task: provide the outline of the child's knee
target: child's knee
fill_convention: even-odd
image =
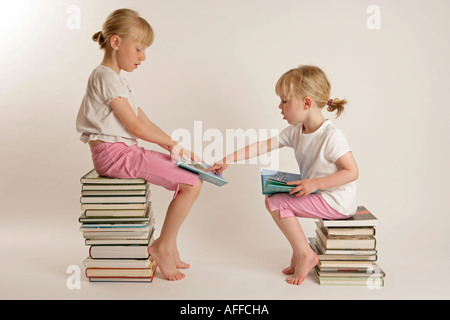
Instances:
[[[270,208],[269,203],[268,199],[269,201],[269,196],[266,196],[265,200],[265,204],[266,208],[269,213],[273,213],[272,212]]]
[[[200,192],[202,186],[202,182],[204,182],[200,179],[198,179],[193,187],[194,191],[198,193]]]
[[[270,213],[270,209],[268,203],[268,196],[266,196],[265,199],[265,204],[266,208]]]
[[[181,192],[186,192],[195,194],[199,194],[200,191],[202,186],[202,180],[200,179],[198,179],[194,185],[183,184],[179,184],[179,188]]]

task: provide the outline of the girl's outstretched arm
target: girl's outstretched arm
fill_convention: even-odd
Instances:
[[[234,152],[228,155],[224,158],[206,170],[208,171],[212,171],[217,174],[219,174],[225,170],[226,170],[229,165],[230,164],[238,161],[245,160],[258,156],[262,155],[271,151],[284,147],[278,140],[276,136],[265,141],[256,142]]]

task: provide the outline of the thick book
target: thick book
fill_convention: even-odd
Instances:
[[[148,245],[138,245],[128,246],[124,245],[108,246],[99,246],[95,245],[90,247],[89,252],[89,257],[95,260],[102,259],[147,259],[149,256],[148,249]]]
[[[372,272],[375,270],[376,266],[375,262],[371,261],[320,261],[317,265],[318,269],[322,271],[332,271],[334,272],[339,271],[343,271],[350,272],[348,271],[359,272]]]
[[[319,260],[323,261],[328,260],[338,261],[342,260],[355,261],[377,261],[377,254],[376,250],[341,250],[325,249],[319,242],[316,238],[311,237],[308,238],[310,245],[314,251],[318,254]]]
[[[86,216],[86,212],[84,211],[79,218],[79,222],[82,223],[106,223],[127,222],[140,222],[147,221],[151,218],[146,214],[147,215],[137,216],[133,215],[127,216],[114,216],[110,215],[109,217],[106,213],[101,213],[106,215],[102,216],[104,215],[94,216]]]
[[[83,218],[93,221],[98,218],[100,222],[101,221],[107,219],[122,219],[125,221],[141,221],[146,219],[146,214],[147,210],[143,209],[139,210],[87,210],[83,211]]]
[[[149,187],[150,183],[128,184],[106,184],[102,183],[104,184],[82,184],[82,189],[81,187],[82,192],[89,191],[109,192],[120,191],[140,191],[145,190]]]
[[[316,221],[316,224],[317,228],[321,229],[325,236],[349,236],[347,237],[354,236],[375,236],[375,227],[325,227],[320,221]]]
[[[150,267],[151,263],[151,259],[148,255],[146,258],[135,258],[119,259],[115,258],[111,259],[109,258],[95,258],[87,257],[83,262],[83,266],[87,268],[146,268]]]
[[[86,232],[108,232],[113,231],[117,232],[126,231],[137,231],[142,232],[140,231],[150,230],[154,227],[155,221],[155,217],[152,215],[148,220],[144,221],[121,221],[107,222],[103,221],[102,223],[82,223],[80,229],[83,233]]]
[[[113,239],[109,238],[103,239],[101,238],[85,239],[85,244],[86,246],[93,245],[147,245],[150,239],[150,235],[147,236],[149,237],[142,239]]]
[[[86,231],[82,230],[83,237],[86,239],[144,239],[148,239],[151,231],[150,227],[146,226],[145,228],[138,228],[143,230],[137,230],[129,228],[122,228],[128,231],[109,231],[111,230],[104,231],[101,229],[98,231]]]
[[[147,183],[145,179],[141,178],[112,178],[101,176],[94,170],[96,169],[92,169],[92,170],[85,174],[85,175],[81,177],[80,182],[83,184],[145,184]]]
[[[98,230],[101,228],[103,230],[129,230],[131,229],[138,230],[141,228],[147,227],[149,225],[149,221],[131,221],[133,222],[126,221],[128,222],[121,221],[123,222],[103,223],[82,223],[81,226],[81,230],[84,231],[89,231],[87,230],[93,231]]]
[[[81,203],[81,209],[84,210],[144,210],[148,207],[149,203],[149,201],[147,201],[143,203]]]
[[[333,272],[325,273],[320,271],[318,267],[312,268],[320,286],[321,285],[327,285],[360,286],[364,286],[370,288],[380,288],[384,286],[384,281],[385,273],[382,271],[374,273],[368,273],[364,272],[354,273],[344,271],[342,272]]]
[[[326,227],[376,227],[378,224],[378,220],[366,207],[362,206],[358,206],[355,214],[346,219],[332,220],[320,219],[321,224],[322,224]]]
[[[99,282],[119,282],[123,283],[127,282],[138,283],[136,282],[143,283],[150,283],[153,281],[153,277],[141,278],[126,278],[116,277],[112,278],[104,277],[91,277],[90,279],[89,277],[89,282],[94,282],[92,283]]]
[[[141,195],[82,195],[80,198],[80,202],[83,204],[116,204],[120,203],[124,204],[137,203],[146,203],[150,197],[150,189],[147,189],[146,193]]]
[[[141,196],[146,194],[146,190],[144,189],[142,190],[82,190],[81,193],[82,196]]]
[[[83,213],[85,218],[107,218],[105,217],[114,218],[133,218],[145,218],[148,214],[149,210],[151,213],[151,201],[147,201],[146,203],[142,204],[107,204],[109,205],[101,204],[82,204],[82,206],[97,206],[97,209],[92,208],[86,209]],[[130,208],[130,206],[140,206],[140,208]],[[124,207],[117,207],[120,206],[128,206],[128,208]]]
[[[78,219],[80,223],[118,223],[139,222],[143,222],[148,221],[155,218],[151,205],[150,204],[146,210],[95,210],[93,211],[89,210],[83,211],[81,215]]]
[[[376,246],[376,241],[375,237],[371,236],[336,236],[332,235],[330,236],[326,236],[321,228],[317,228],[316,231],[318,237],[323,244],[327,249],[353,249],[370,250],[374,250]]]
[[[218,186],[222,186],[228,183],[228,181],[223,178],[222,174],[218,175],[212,172],[206,172],[206,169],[210,168],[211,166],[207,164],[200,162],[190,163],[184,160],[181,159],[177,161],[177,165],[182,168],[198,174],[200,179],[208,182]]]
[[[129,278],[132,278],[144,280],[152,280],[153,278],[156,267],[156,263],[152,260],[149,267],[143,268],[104,268],[90,267],[86,268],[85,273],[87,278],[91,279],[98,278],[103,278],[105,281],[107,277],[113,281],[125,280]]]
[[[154,231],[154,227],[149,224],[144,227],[134,228],[79,228],[82,232],[83,237],[87,240],[98,240],[107,242],[103,243],[89,243],[90,244],[128,244],[125,242],[113,242],[116,241],[135,241],[139,240],[146,241],[145,243],[137,242],[131,242],[134,244],[144,244],[149,242]],[[88,242],[86,240],[86,244],[88,244]]]

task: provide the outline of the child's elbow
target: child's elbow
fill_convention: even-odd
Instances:
[[[142,134],[142,126],[141,126],[139,121],[135,121],[137,122],[134,122],[127,127],[128,131],[134,136],[138,138],[141,138]]]
[[[359,177],[359,171],[357,167],[353,170],[352,174],[353,172],[352,177],[352,181],[356,181]]]

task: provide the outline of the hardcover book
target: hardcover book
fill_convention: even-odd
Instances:
[[[200,179],[208,182],[218,186],[222,186],[228,183],[228,181],[224,180],[222,175],[218,175],[213,173],[214,172],[206,172],[205,170],[212,166],[209,165],[201,162],[190,163],[184,160],[180,159],[179,161],[178,159],[177,165],[182,168],[198,174]]]
[[[346,219],[334,220],[328,220],[324,219],[319,221],[326,227],[374,227],[378,225],[378,220],[366,207],[362,206],[358,206],[356,213],[352,216]]]
[[[82,177],[81,176],[80,182],[83,184],[144,184],[148,183],[144,180],[146,179],[138,178],[123,179],[121,178],[110,178],[102,176],[99,175],[95,170],[96,169],[93,169],[90,171]]]

